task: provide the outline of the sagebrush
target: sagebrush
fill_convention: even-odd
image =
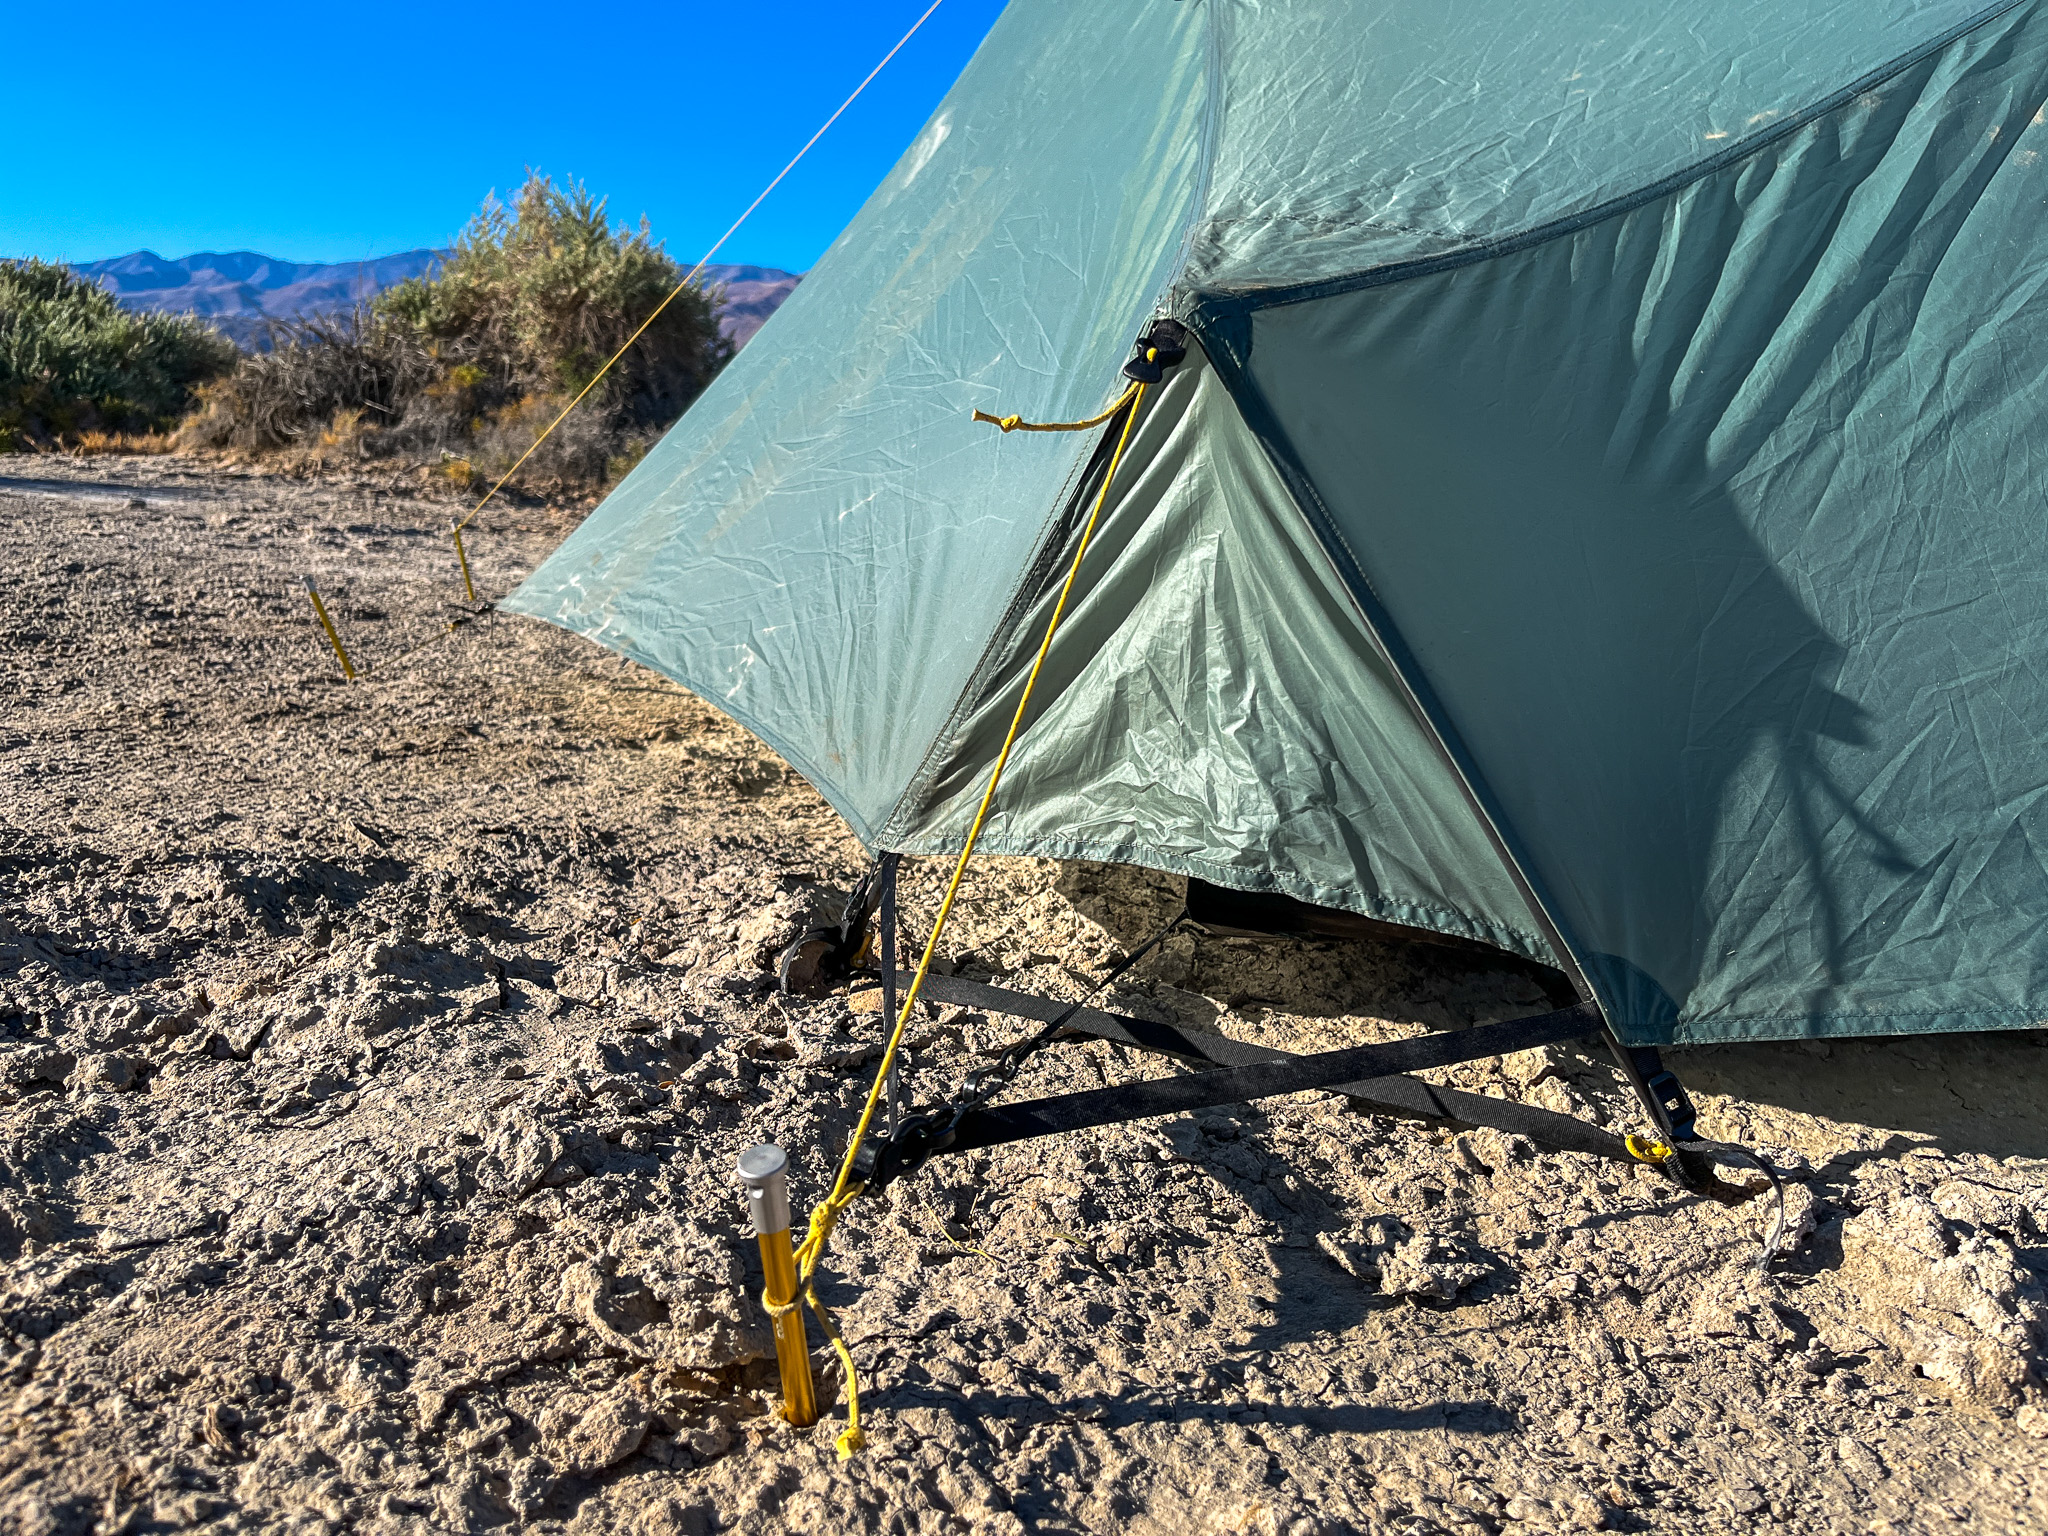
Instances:
[[[325,462],[348,458],[392,461],[466,485],[508,469],[650,315],[656,316],[616,365],[519,471],[528,489],[587,489],[618,477],[696,396],[732,355],[719,324],[720,294],[692,286],[671,298],[685,274],[641,226],[611,226],[604,201],[582,186],[533,175],[508,207],[489,198],[435,277],[407,281],[350,314],[278,326],[267,350],[245,357],[232,376],[209,387],[182,434],[187,446]]]
[[[192,403],[195,388],[232,370],[239,354],[231,342],[192,317],[130,312],[112,294],[61,265],[32,260],[0,262],[0,452],[75,445],[88,436],[101,444],[120,434],[148,434],[167,430]]]

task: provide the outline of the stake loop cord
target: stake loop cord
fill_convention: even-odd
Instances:
[[[1125,411],[1117,442],[1039,647],[988,782],[945,891],[934,925],[906,993],[829,1198],[813,1208],[809,1231],[796,1254],[805,1297],[845,1366],[848,1401],[848,1426],[836,1443],[842,1460],[863,1447],[854,1362],[831,1316],[815,1295],[815,1274],[834,1225],[864,1186],[853,1179],[855,1162],[870,1128],[902,1041],[1016,740],[1021,731],[1040,674],[1108,498],[1115,474],[1139,416],[1146,386],[1134,383],[1104,415],[1066,429],[1075,430],[1102,423]]]

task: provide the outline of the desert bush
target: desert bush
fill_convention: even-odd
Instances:
[[[196,387],[231,370],[239,354],[231,342],[192,317],[133,313],[122,308],[112,294],[60,265],[29,260],[0,262],[0,451],[64,445],[90,432],[100,444],[123,440],[126,435],[155,433],[172,425],[191,404]]]
[[[247,357],[233,376],[209,387],[182,435],[189,445],[251,453],[289,453],[305,461],[404,458],[465,488],[503,473],[678,286],[685,273],[641,227],[610,226],[603,201],[575,182],[564,189],[536,174],[507,206],[488,199],[436,276],[400,284],[352,315],[279,328],[268,351]],[[671,300],[595,390],[520,468],[519,481],[529,489],[588,489],[617,477],[689,404],[732,354],[719,326],[719,294],[692,286]]]
[[[395,426],[404,419],[409,405],[439,380],[444,369],[429,345],[406,328],[383,324],[365,307],[350,312],[272,325],[267,348],[244,356],[232,374],[199,390],[199,408],[183,425],[180,438],[187,446],[260,452],[307,445],[332,432],[338,415],[345,417],[344,430],[353,438],[365,419],[378,426]]]
[[[522,187],[509,208],[490,198],[462,234],[437,278],[412,280],[378,296],[377,312],[439,342],[464,344],[473,360],[522,390],[574,396],[680,284],[685,272],[653,240],[644,219],[637,230],[608,224],[605,202],[579,183],[558,189],[548,177],[534,175]],[[694,287],[667,304],[605,380],[607,410],[640,425],[671,423],[729,358],[732,349],[719,330],[717,294]]]

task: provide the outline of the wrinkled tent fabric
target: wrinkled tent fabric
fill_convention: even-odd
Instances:
[[[2039,723],[2048,719],[2048,449],[2042,448],[2048,41],[2043,5],[1710,3],[1667,18],[1609,2],[1394,6],[1102,0],[1011,8],[902,162],[800,289],[665,440],[508,604],[613,645],[727,708],[810,778],[871,847],[957,849],[1075,532],[1059,516],[1087,443],[972,427],[972,407],[1060,419],[1099,409],[1148,314],[1184,318],[1202,346],[1147,408],[983,846],[1133,862],[1489,942],[1581,973],[1632,1043],[2011,1028],[2043,1018],[2048,888]]]

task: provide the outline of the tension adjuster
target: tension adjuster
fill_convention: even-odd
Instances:
[[[952,1146],[959,1116],[951,1113],[925,1113],[906,1117],[894,1136],[886,1138],[870,1138],[862,1142],[853,1159],[853,1180],[866,1194],[879,1195],[892,1181],[917,1171],[932,1156]]]
[[[870,923],[881,901],[883,873],[880,863],[861,878],[849,897],[837,924],[827,923],[810,929],[777,956],[778,985],[784,994],[821,999],[870,959],[877,937]]]
[[[1671,1126],[1672,1134],[1679,1142],[1696,1139],[1697,1111],[1677,1077],[1667,1069],[1647,1078],[1645,1085],[1657,1103],[1663,1108]]]
[[[1147,385],[1158,384],[1163,380],[1166,370],[1183,362],[1187,354],[1187,329],[1177,321],[1162,318],[1154,321],[1148,332],[1136,342],[1133,356],[1124,366],[1122,372],[1126,378]]]

